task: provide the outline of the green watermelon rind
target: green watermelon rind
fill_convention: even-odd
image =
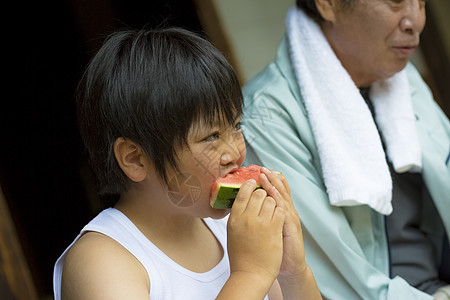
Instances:
[[[217,187],[217,193],[214,199],[210,199],[210,207],[217,209],[227,209],[231,208],[233,204],[241,186],[244,182],[238,183],[220,183]],[[258,184],[254,190],[262,188]],[[271,171],[279,174],[283,174],[281,172],[277,171]],[[243,168],[248,168],[247,166]],[[260,168],[262,167],[257,166]]]
[[[240,188],[241,184],[223,184],[218,187],[218,190],[216,198],[216,199],[212,205],[211,204],[212,208],[219,209],[227,209],[231,208],[238,193]],[[257,186],[256,189],[262,188],[261,187],[261,186]]]

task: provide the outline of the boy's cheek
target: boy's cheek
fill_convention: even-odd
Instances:
[[[174,206],[182,208],[188,208],[196,205],[200,202],[209,202],[210,193],[211,187],[215,180],[205,172],[191,172],[194,170],[184,170],[179,172],[168,181],[167,192],[168,199]]]
[[[246,149],[245,144],[243,148],[240,152],[241,154],[241,156],[238,162],[239,167],[242,166],[244,160],[246,156]]]

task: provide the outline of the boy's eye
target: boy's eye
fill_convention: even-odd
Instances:
[[[236,131],[241,130],[242,122],[238,122],[235,126],[235,128],[234,128]]]
[[[206,142],[211,142],[216,140],[219,139],[220,135],[219,132],[215,132],[205,138],[205,139],[202,140]]]

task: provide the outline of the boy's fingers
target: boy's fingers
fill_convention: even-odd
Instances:
[[[260,211],[259,215],[263,218],[269,222],[272,220],[276,206],[276,200],[270,196],[265,198]]]
[[[258,189],[253,192],[247,205],[246,212],[252,215],[256,216],[260,214],[260,211],[263,204],[265,197],[266,199],[267,193],[262,189]]]
[[[277,186],[277,187],[281,192],[280,188],[281,189],[284,187],[282,182],[279,177],[280,175],[280,174],[273,172],[264,167],[262,169],[262,173],[266,176],[272,185]]]
[[[267,176],[263,173],[262,172],[259,176],[259,182],[262,188],[271,196],[270,192],[273,187],[272,183],[269,180]]]
[[[285,209],[286,207],[283,196],[282,196],[278,190],[275,186],[273,186],[271,192],[272,197],[276,200],[277,206],[278,206]]]
[[[237,195],[232,207],[231,212],[233,213],[242,214],[246,209],[250,198],[252,194],[256,187],[256,181],[252,179],[250,179],[242,184]]]
[[[285,220],[286,214],[286,212],[284,208],[282,207],[276,206],[273,215],[272,220],[281,231],[282,228]]]
[[[269,180],[271,184],[275,186],[283,197],[283,198],[287,198],[290,197],[290,190],[288,182],[286,178],[281,174],[274,172],[271,171],[266,168],[263,167],[262,170],[263,174],[265,174]]]
[[[262,187],[267,193],[270,196],[275,199],[277,205],[279,205],[284,206],[283,199],[282,195],[279,192],[277,188],[273,185],[272,184],[264,173],[262,175],[261,173],[259,180]]]
[[[287,193],[290,195],[290,189],[289,184],[285,176],[281,174],[280,173],[281,177],[280,175],[279,177],[282,182]]]

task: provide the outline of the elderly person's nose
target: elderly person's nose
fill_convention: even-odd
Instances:
[[[404,12],[404,16],[401,20],[400,25],[400,29],[404,32],[411,34],[420,34],[424,27],[425,23],[425,0],[407,0],[405,4]]]

